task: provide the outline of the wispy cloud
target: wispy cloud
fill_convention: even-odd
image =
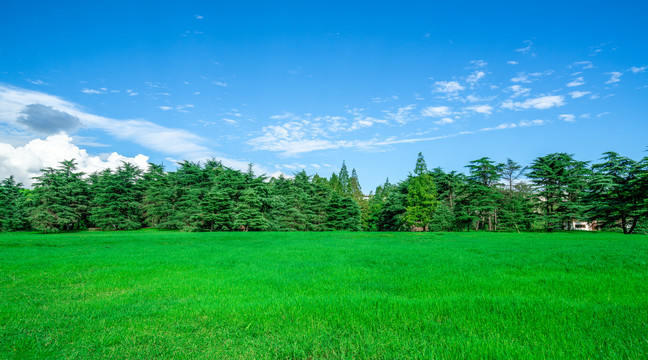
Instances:
[[[575,120],[575,115],[571,114],[562,114],[558,116],[560,119],[566,122],[574,122]]]
[[[491,114],[494,108],[492,106],[485,104],[483,105],[477,105],[469,107],[466,108],[466,109],[474,112],[488,115]]]
[[[203,145],[207,141],[201,137],[185,130],[164,127],[149,121],[136,119],[130,120],[120,120],[94,115],[82,110],[79,106],[56,97],[45,93],[0,85],[0,121],[17,126],[22,126],[17,120],[29,105],[39,105],[62,116],[69,116],[78,119],[81,126],[88,129],[94,129],[102,131],[118,139],[132,141],[145,147],[168,154],[181,155],[189,155],[201,153],[208,153],[208,149]]]
[[[577,77],[577,78],[570,82],[565,85],[568,87],[573,87],[580,86],[585,84],[584,78],[582,77]]]
[[[447,116],[453,114],[448,106],[430,106],[425,108],[421,111],[421,115],[425,117],[442,117]]]
[[[486,76],[486,74],[484,71],[478,70],[479,71],[474,71],[472,74],[467,77],[466,81],[471,84],[475,84],[476,83]]]
[[[47,83],[42,80],[39,79],[35,80],[27,79],[27,81],[35,85],[44,85],[51,86],[51,84]]]
[[[610,76],[610,78],[607,82],[606,80],[606,84],[613,84],[619,82],[620,82],[620,78],[623,74],[622,72],[612,71],[614,72],[609,72],[605,74]]]
[[[515,50],[516,52],[520,52],[524,54],[529,53],[531,50],[533,43],[531,40],[526,40],[522,43],[526,45],[524,46]]]
[[[579,61],[572,64],[575,66],[579,66],[583,69],[591,69],[595,67],[591,61]]]
[[[572,99],[580,98],[591,93],[592,92],[586,91],[573,91],[568,94],[572,97]]]
[[[559,95],[550,95],[536,98],[527,99],[526,101],[522,102],[515,102],[511,100],[506,101],[500,106],[506,109],[515,110],[528,109],[533,108],[542,110],[565,105],[564,97]]]
[[[460,91],[465,89],[464,88],[459,82],[455,81],[438,81],[434,83],[434,91],[438,93],[455,94]]]
[[[644,72],[647,68],[648,70],[648,66],[646,66],[638,67],[634,66],[629,69],[632,73],[634,73],[635,74]]]
[[[522,96],[526,96],[530,93],[531,89],[529,88],[525,88],[520,85],[513,85],[508,87],[509,90],[514,93],[510,96],[513,98]]]

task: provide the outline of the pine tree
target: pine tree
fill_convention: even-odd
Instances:
[[[92,206],[90,210],[90,219],[95,225],[103,230],[127,230],[138,229],[142,227],[142,203],[143,193],[142,184],[140,183],[142,171],[134,165],[128,163],[124,163],[113,172],[109,169],[106,170],[94,177],[92,188],[93,195]]]
[[[0,231],[13,231],[24,230],[28,228],[27,207],[27,199],[22,188],[22,183],[17,183],[12,175],[0,182]]]
[[[42,169],[40,176],[36,177],[33,194],[33,206],[29,218],[34,229],[45,232],[55,232],[67,230],[73,230],[85,228],[88,214],[89,200],[88,188],[87,184],[82,178],[83,173],[77,172],[76,163],[73,159],[63,161],[58,169],[48,168]]]
[[[414,176],[410,176],[406,182],[407,191],[406,200],[406,211],[403,219],[407,227],[411,230],[416,230],[427,231],[431,220],[437,205],[437,194],[433,178],[428,171],[422,153],[419,153],[414,172]]]

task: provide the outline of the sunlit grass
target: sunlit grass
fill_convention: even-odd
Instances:
[[[474,233],[190,233],[141,231],[137,232],[86,232],[52,235],[28,234],[0,234],[0,358],[477,358],[648,358],[648,237],[603,233],[504,234]]]

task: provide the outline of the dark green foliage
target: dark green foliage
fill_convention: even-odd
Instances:
[[[624,233],[629,234],[633,232],[640,219],[648,216],[648,189],[646,185],[646,172],[648,164],[646,160],[638,162],[613,152],[606,152],[603,158],[604,162],[593,165],[593,173],[588,186],[589,191],[586,198],[588,207],[588,217],[606,227],[620,227]]]
[[[357,231],[361,230],[361,218],[360,207],[354,199],[348,196],[342,196],[336,193],[333,193],[326,210],[327,214],[327,228],[331,230],[344,230]]]
[[[635,161],[612,152],[604,153],[603,162],[588,168],[588,163],[574,160],[571,154],[557,153],[537,158],[528,169],[510,159],[501,165],[486,157],[469,162],[467,175],[453,171],[448,173],[439,168],[428,170],[423,154],[419,153],[413,173],[396,185],[387,181],[368,195],[363,194],[356,169],[349,171],[344,161],[338,174],[334,172],[329,179],[301,171],[292,176],[268,179],[263,175],[255,175],[250,164],[247,173],[232,169],[213,159],[202,164],[186,161],[180,162],[176,171],[165,171],[161,165],[150,164],[145,173],[130,164],[84,177],[77,169],[74,160],[64,161],[59,168],[42,169],[32,190],[23,189],[10,177],[0,184],[0,231],[36,229],[47,233],[96,227],[106,230],[123,230],[144,227],[188,231],[239,231],[262,230],[285,231],[363,230],[370,231],[524,231],[542,229],[570,229],[575,222],[587,220],[604,229],[621,229],[626,233],[632,233],[648,221],[648,158]]]
[[[32,195],[33,206],[29,218],[34,229],[45,232],[57,232],[65,230],[73,230],[82,229],[87,226],[87,221],[89,201],[88,183],[82,179],[83,173],[77,171],[75,160],[65,160],[57,169],[49,168],[41,170],[42,174],[36,178]]]
[[[93,195],[90,212],[90,220],[95,226],[104,230],[130,230],[142,228],[142,200],[144,193],[142,188],[143,184],[140,180],[142,171],[134,165],[128,163],[124,163],[113,172],[108,169],[90,178],[92,182],[91,188]]]
[[[584,219],[585,205],[581,200],[586,186],[586,178],[589,172],[586,166],[587,162],[578,161],[573,159],[573,155],[562,153],[555,153],[538,158],[531,164],[528,176],[536,186],[538,192],[539,208],[544,218],[545,225],[548,230],[566,227],[570,229],[571,221]]]
[[[27,198],[25,194],[26,189],[22,189],[22,184],[15,181],[12,175],[0,182],[0,232],[25,230],[29,227],[27,213]]]

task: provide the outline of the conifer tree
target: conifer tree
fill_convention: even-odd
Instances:
[[[22,183],[16,182],[13,176],[9,176],[0,183],[0,232],[24,230],[28,228],[27,207],[27,199],[22,188]]]

